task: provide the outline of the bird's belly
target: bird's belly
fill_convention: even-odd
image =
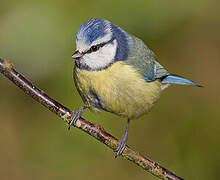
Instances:
[[[160,96],[161,88],[161,84],[159,81],[147,82],[133,69],[129,66],[122,63],[124,62],[117,62],[111,66],[106,69],[98,71],[89,71],[85,70],[75,69],[75,82],[78,90],[83,99],[86,104],[92,107],[103,109],[109,111],[118,115],[132,119],[137,118],[144,114],[148,112]]]

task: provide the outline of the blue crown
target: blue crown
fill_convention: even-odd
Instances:
[[[97,39],[102,37],[106,35],[107,24],[108,26],[110,23],[111,22],[104,20],[106,19],[98,18],[92,18],[84,23],[80,26],[78,31],[76,35],[76,39],[85,39],[86,41],[86,43],[90,44]]]

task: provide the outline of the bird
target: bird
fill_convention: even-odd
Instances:
[[[79,28],[76,34],[76,50],[71,57],[76,60],[75,61],[73,72],[75,86],[85,105],[73,111],[69,123],[69,129],[72,125],[76,125],[77,120],[80,118],[84,110],[88,108],[95,111],[103,110],[127,119],[127,123],[123,134],[119,140],[117,148],[114,150],[116,153],[115,157],[121,155],[125,149],[128,137],[128,130],[130,122],[148,113],[159,98],[162,91],[172,84],[190,85],[200,87],[202,86],[179,75],[171,74],[157,61],[155,55],[141,39],[127,32],[118,26],[103,18],[92,18],[82,24]]]

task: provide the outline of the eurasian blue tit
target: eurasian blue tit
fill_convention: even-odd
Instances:
[[[126,145],[128,134],[128,128],[130,120],[136,119],[149,112],[152,107],[159,98],[162,91],[167,88],[170,84],[179,84],[197,86],[201,86],[194,82],[177,75],[171,74],[161,65],[157,61],[153,52],[146,46],[142,40],[128,33],[121,28],[102,18],[92,18],[81,25],[76,35],[76,50],[72,57],[75,61],[74,72],[74,81],[77,89],[85,104],[86,105],[73,111],[69,126],[74,125],[81,115],[85,108],[89,108],[93,110],[102,110],[107,111],[128,119],[127,122],[124,134],[120,139],[116,151],[116,156],[121,155]]]

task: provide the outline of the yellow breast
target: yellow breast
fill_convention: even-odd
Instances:
[[[92,102],[91,89],[98,96],[105,109],[118,115],[132,119],[137,118],[144,114],[148,112],[159,97],[161,90],[161,84],[159,81],[147,82],[143,79],[139,73],[130,66],[120,61],[115,63],[106,69],[98,71],[91,71],[83,70],[76,68],[75,71],[75,82],[78,89],[86,104],[93,107],[97,106]]]

